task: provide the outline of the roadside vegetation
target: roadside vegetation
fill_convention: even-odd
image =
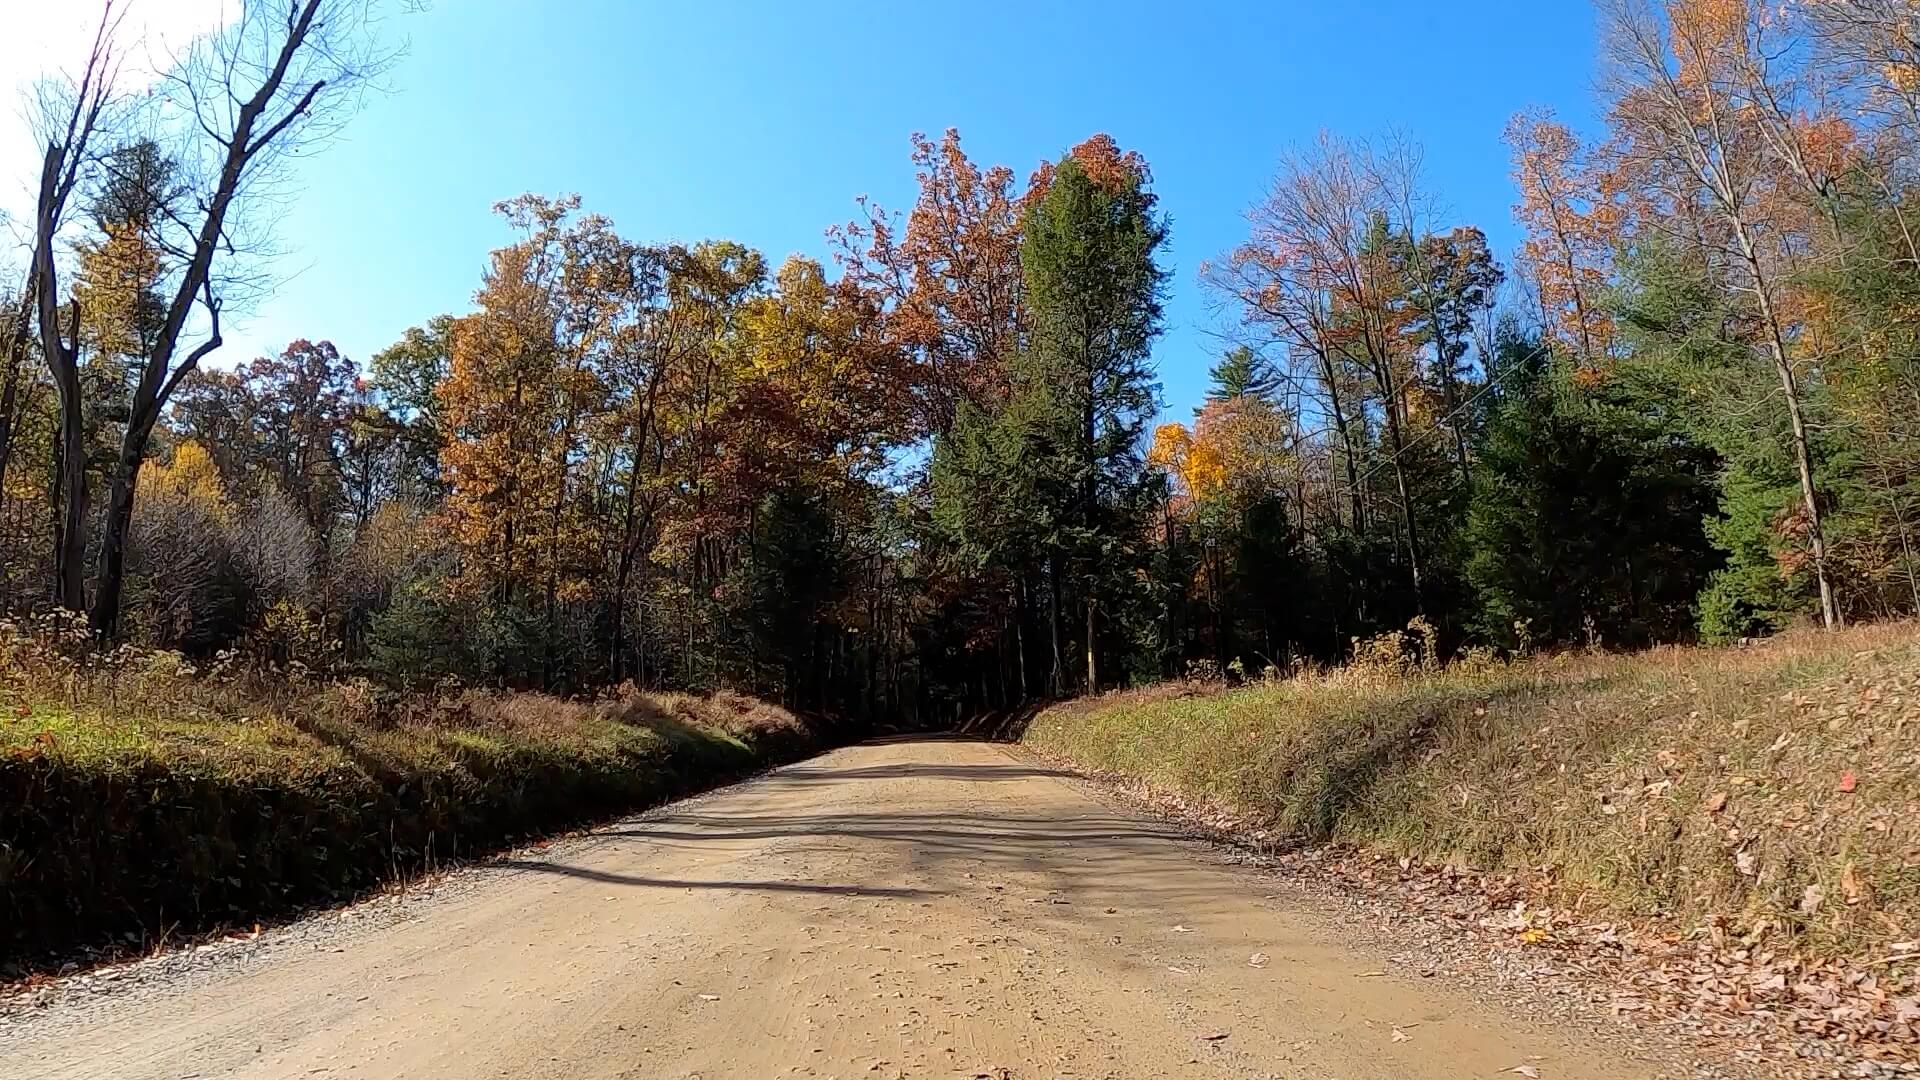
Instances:
[[[639,693],[628,687],[576,702],[537,693],[461,689],[394,693],[363,680],[327,681],[225,655],[199,667],[174,652],[124,648],[104,656],[62,646],[57,636],[0,625],[0,976],[19,973],[27,962],[74,947],[109,944],[135,949],[356,894],[530,837],[686,794],[807,751],[816,733],[791,712],[736,694]]]
[[[1879,957],[1901,944],[1911,951],[1920,909],[1920,626],[1899,624],[1832,633],[1798,632],[1739,648],[1666,648],[1628,655],[1572,653],[1513,662],[1478,657],[1443,668],[1422,660],[1415,635],[1391,635],[1362,644],[1350,665],[1231,688],[1219,683],[1178,683],[1060,705],[1038,713],[1024,736],[1026,745],[1093,770],[1143,783],[1271,842],[1350,844],[1423,863],[1516,874],[1576,921],[1634,918],[1674,932],[1705,928],[1756,948]]]

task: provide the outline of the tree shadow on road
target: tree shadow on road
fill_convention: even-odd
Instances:
[[[535,860],[515,859],[496,862],[490,865],[496,868],[545,873],[623,886],[669,889],[708,889],[728,891],[755,891],[785,893],[800,893],[885,898],[915,898],[930,895],[926,890],[907,888],[891,888],[774,881],[700,881],[643,877],[596,870],[560,863]]]
[[[1052,891],[1067,894],[1082,888],[1131,890],[1138,899],[1177,900],[1185,884],[1158,872],[1191,866],[1193,834],[1172,825],[1103,811],[1065,816],[1020,813],[904,811],[900,812],[752,813],[680,812],[628,823],[594,835],[607,854],[627,850],[638,856],[664,848],[694,850],[775,841],[773,850],[801,857],[821,849],[848,854],[875,867],[877,881],[892,873],[907,873],[910,881],[939,884],[938,892],[985,890],[1007,882],[1010,895]],[[884,891],[802,883],[814,890],[872,894]]]
[[[838,768],[809,765],[790,766],[768,775],[760,783],[770,786],[793,784],[829,783],[851,780],[895,779],[947,779],[982,782],[1006,782],[1048,777],[1068,777],[1071,773],[1043,767],[1016,764],[998,765],[897,763],[890,765]]]
[[[1053,702],[1038,701],[1026,704],[1013,709],[989,711],[966,719],[957,726],[957,732],[964,736],[999,742],[1018,742],[1038,713]]]

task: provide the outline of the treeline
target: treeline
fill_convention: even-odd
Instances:
[[[1249,216],[1247,241],[1202,269],[1232,328],[1194,422],[1154,429],[1167,229],[1146,159],[1098,135],[1027,177],[971,161],[956,134],[913,142],[918,195],[904,216],[873,206],[830,234],[833,266],[797,256],[777,267],[739,243],[644,244],[569,198],[520,197],[499,207],[515,237],[494,254],[470,312],[433,318],[360,366],[322,341],[218,371],[177,346],[196,303],[216,342],[226,248],[197,246],[191,159],[132,125],[80,124],[93,143],[52,163],[43,199],[58,202],[12,310],[0,413],[0,589],[10,610],[88,610],[95,634],[206,655],[226,648],[413,685],[448,679],[575,691],[629,680],[647,687],[731,687],[854,716],[939,718],[1210,668],[1247,674],[1343,657],[1355,640],[1413,625],[1437,648],[1614,645],[1763,634],[1792,622],[1896,617],[1920,607],[1920,259],[1906,210],[1920,130],[1920,37],[1906,8],[1856,0],[1788,7],[1680,0],[1607,11],[1606,131],[1587,141],[1539,113],[1510,128],[1526,244],[1505,268],[1480,229],[1440,220],[1410,144],[1325,138],[1289,156]]]

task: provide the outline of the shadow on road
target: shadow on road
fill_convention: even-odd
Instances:
[[[558,863],[533,860],[504,860],[490,865],[499,868],[546,873],[623,886],[670,889],[711,889],[731,891],[754,891],[896,898],[913,898],[930,895],[923,890],[907,888],[887,888],[772,881],[699,881],[640,877],[595,870]]]
[[[971,717],[961,722],[957,730],[961,735],[999,742],[1019,742],[1034,718],[1045,708],[1045,703],[1035,702],[1014,709],[988,712]]]
[[[767,786],[879,779],[950,779],[974,782],[1003,782],[1045,777],[1067,777],[1069,773],[1049,768],[1021,765],[947,765],[901,763],[888,765],[845,768],[825,768],[801,765],[780,770],[765,777],[760,783]]]
[[[917,898],[1005,889],[1000,895],[1035,902],[1074,903],[1076,896],[1123,890],[1131,902],[1181,905],[1213,902],[1184,871],[1192,859],[1191,833],[1167,823],[1114,810],[1040,781],[1071,775],[1042,766],[1000,759],[978,761],[926,760],[863,765],[802,764],[778,771],[734,792],[723,804],[701,801],[670,808],[594,832],[587,846],[563,861],[511,860],[496,865],[635,887],[726,889],[855,897]],[[654,857],[666,850],[774,853],[794,877],[788,880],[688,881],[645,875]],[[843,868],[848,855],[891,888],[808,881],[808,866]],[[842,781],[850,785],[823,805],[816,797]],[[864,781],[897,781],[869,791]]]

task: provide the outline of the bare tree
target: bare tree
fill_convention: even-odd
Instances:
[[[1391,248],[1396,203],[1414,203],[1413,194],[1396,192],[1382,179],[1405,171],[1387,166],[1368,144],[1323,134],[1311,149],[1288,156],[1267,198],[1250,213],[1255,238],[1234,255],[1252,310],[1277,321],[1317,363],[1334,426],[1348,446],[1348,473],[1358,523],[1365,476],[1356,475],[1358,441],[1353,422],[1365,422],[1365,401],[1342,401],[1344,363],[1356,364],[1373,386],[1390,457],[1384,465],[1392,470],[1416,604],[1423,604],[1426,569],[1406,466],[1406,402],[1411,360],[1393,308],[1402,286]]]
[[[1842,84],[1850,96],[1851,112],[1872,127],[1899,133],[1902,142],[1910,147],[1920,142],[1920,7],[1908,0],[1826,0],[1796,7],[1795,13],[1804,17],[1821,72]]]
[[[1827,84],[1826,91],[1842,98],[1853,125],[1859,129],[1867,166],[1856,173],[1876,187],[1899,227],[1908,263],[1920,266],[1920,227],[1909,220],[1910,208],[1902,193],[1916,182],[1915,164],[1920,161],[1920,7],[1907,0],[1826,0],[1797,9],[1805,19],[1813,60]]]
[[[1402,234],[1399,250],[1405,261],[1402,286],[1425,323],[1432,355],[1432,374],[1441,387],[1446,414],[1443,423],[1450,429],[1461,484],[1470,483],[1469,454],[1458,385],[1458,364],[1466,349],[1465,311],[1452,309],[1474,291],[1471,302],[1484,308],[1504,275],[1494,266],[1479,230],[1466,230],[1442,237],[1434,230],[1439,208],[1422,186],[1423,151],[1417,143],[1396,134],[1362,159],[1387,212]],[[1476,250],[1482,257],[1476,264],[1471,257]],[[1484,275],[1484,280],[1467,280],[1474,274]]]
[[[1206,283],[1239,307],[1242,323],[1267,335],[1283,351],[1289,383],[1312,405],[1314,415],[1335,433],[1342,453],[1351,526],[1364,535],[1368,518],[1359,473],[1361,415],[1364,405],[1343,369],[1334,322],[1334,303],[1328,273],[1330,236],[1314,210],[1326,201],[1318,191],[1327,179],[1323,165],[1344,154],[1344,144],[1325,136],[1312,152],[1291,154],[1284,161],[1266,197],[1246,212],[1251,234],[1248,241],[1202,271]]]
[[[59,438],[56,444],[58,511],[55,530],[55,600],[76,612],[85,608],[84,563],[87,494],[77,324],[62,332],[58,267],[54,257],[56,238],[64,229],[72,196],[88,170],[91,147],[105,120],[113,119],[120,59],[115,43],[125,11],[112,0],[105,0],[91,47],[78,79],[42,88],[38,131],[46,145],[37,197],[31,279],[42,348],[58,397]]]
[[[255,258],[266,250],[247,207],[272,199],[271,186],[292,156],[333,134],[352,111],[361,87],[393,57],[370,46],[374,0],[245,0],[235,21],[195,42],[161,73],[160,91],[131,110],[116,95],[119,54],[115,43],[121,15],[116,0],[106,0],[92,52],[59,123],[42,123],[58,135],[47,139],[36,224],[35,268],[42,343],[61,396],[61,439],[65,500],[60,541],[58,600],[76,611],[85,605],[80,565],[84,552],[85,501],[77,327],[62,328],[59,317],[60,279],[54,249],[75,187],[84,181],[117,182],[148,202],[152,245],[169,263],[164,314],[139,366],[104,514],[91,614],[94,631],[108,637],[117,630],[128,532],[139,473],[154,428],[180,381],[221,344],[221,317],[228,304],[260,291],[266,270]],[[177,169],[163,170],[169,190],[141,191],[141,178],[111,175],[113,150],[143,138],[162,145]]]

